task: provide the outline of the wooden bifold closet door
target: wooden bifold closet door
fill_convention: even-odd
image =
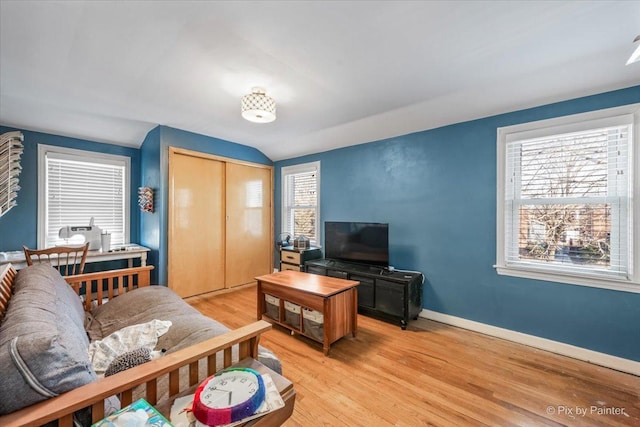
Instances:
[[[255,282],[253,277],[270,272],[272,264],[272,167],[242,163],[216,156],[171,147],[169,151],[168,286],[182,297],[186,297]]]

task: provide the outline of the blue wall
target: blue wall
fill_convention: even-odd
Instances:
[[[160,125],[148,133],[140,148],[141,166],[141,186],[146,186],[151,187],[154,191],[154,212],[150,213],[140,212],[140,244],[151,249],[148,255],[148,263],[157,267],[152,273],[152,283],[158,283],[157,278],[157,273],[159,264],[160,232],[160,218],[163,214],[160,209],[159,199],[160,195],[161,180],[160,167]]]
[[[640,361],[640,294],[501,276],[494,270],[496,247],[496,135],[498,127],[640,102],[640,86],[487,118],[284,161],[276,162],[275,177],[276,236],[280,233],[281,219],[280,175],[282,166],[321,160],[321,221],[361,221],[388,222],[390,226],[390,264],[399,269],[419,270],[425,273],[424,308],[609,354]]]
[[[176,147],[255,163],[272,165],[272,161],[257,149],[231,142],[164,126],[160,126],[149,133],[141,146],[141,162],[143,166],[143,174],[142,185],[149,186],[155,189],[154,201],[155,209],[154,214],[142,214],[141,225],[141,244],[152,248],[151,258],[156,266],[152,279],[154,283],[167,285],[167,240],[168,220],[167,216],[168,208],[168,157],[169,147]]]
[[[317,160],[321,161],[321,220],[352,220],[390,223],[391,264],[397,268],[423,271],[427,277],[424,292],[424,308],[635,360],[640,362],[640,294],[500,276],[495,273],[496,177],[496,131],[498,127],[640,102],[640,86],[463,123],[389,139],[279,162],[275,171],[275,236],[280,233],[280,167]],[[36,246],[37,206],[37,143],[129,156],[131,160],[131,239],[152,248],[149,263],[156,266],[154,283],[166,284],[167,238],[168,148],[172,146],[263,164],[273,164],[259,150],[238,144],[161,126],[149,132],[140,150],[24,130],[25,148],[18,205],[0,219],[0,251],[17,250],[23,245]],[[135,195],[139,185],[148,185],[155,189],[155,213],[138,213]],[[0,134],[16,129],[0,127]]]
[[[37,207],[38,195],[37,148],[38,144],[50,145],[125,156],[131,158],[131,209],[130,240],[136,243],[139,239],[140,224],[138,213],[139,209],[137,205],[137,190],[140,180],[140,157],[138,149],[72,138],[37,132],[0,126],[0,134],[10,131],[19,130],[24,134],[24,151],[21,163],[23,169],[19,177],[21,189],[18,194],[18,205],[12,209],[0,219],[0,251],[22,250],[22,245],[36,248],[37,244]],[[91,270],[87,266],[87,271]]]

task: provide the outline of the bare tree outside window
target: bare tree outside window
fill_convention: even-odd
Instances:
[[[519,142],[512,153],[513,158],[519,161],[515,169],[519,174],[514,173],[520,184],[515,191],[519,191],[518,211],[519,221],[518,254],[520,259],[551,263],[567,263],[606,268],[611,265],[611,249],[612,203],[616,202],[608,197],[611,166],[610,142],[620,130],[609,128],[575,134],[570,134]]]
[[[294,201],[297,207],[293,209],[294,223],[294,232],[295,236],[302,235],[312,240],[316,239],[315,233],[316,227],[315,221],[316,209],[316,173],[307,173],[293,176]],[[313,208],[304,208],[307,206],[313,206]]]
[[[283,231],[290,233],[293,237],[304,236],[308,238],[313,242],[317,242],[318,238],[318,224],[319,202],[318,198],[319,176],[319,164],[315,163],[294,166],[293,169],[283,168]]]

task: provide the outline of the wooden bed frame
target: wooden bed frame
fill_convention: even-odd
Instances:
[[[40,425],[57,420],[60,427],[73,427],[73,412],[91,406],[93,423],[104,418],[104,400],[114,395],[119,395],[122,407],[132,403],[134,387],[143,386],[145,399],[151,404],[157,405],[157,396],[167,392],[171,401],[180,395],[186,394],[205,378],[199,378],[198,365],[200,360],[205,360],[207,376],[232,365],[232,346],[238,344],[240,364],[251,366],[272,376],[285,403],[285,407],[245,424],[252,426],[279,426],[292,414],[295,398],[295,391],[291,382],[257,362],[259,336],[270,329],[271,325],[264,321],[259,321],[127,370],[125,375],[115,375],[100,379],[94,382],[4,416],[0,416],[0,426]],[[89,310],[93,304],[101,305],[104,299],[112,299],[137,287],[149,286],[151,266],[146,266],[64,277],[79,296],[83,291],[85,296],[84,310]],[[9,263],[0,272],[0,322],[9,304],[17,271]],[[179,373],[179,368],[188,366],[188,384],[181,384]],[[158,390],[159,378],[168,374],[167,390]],[[215,355],[223,351],[223,366],[217,366]],[[170,405],[162,411],[167,418]]]

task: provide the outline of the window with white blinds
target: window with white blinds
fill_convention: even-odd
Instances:
[[[43,248],[58,245],[81,243],[84,239],[80,236],[65,240],[57,236],[61,227],[89,225],[91,218],[94,218],[94,224],[104,232],[111,233],[111,245],[121,245],[129,242],[129,206],[130,158],[123,156],[111,155],[51,146],[39,145],[39,212],[38,247]]]
[[[535,273],[521,276],[573,283],[640,291],[636,278],[633,254],[637,244],[634,238],[633,219],[634,169],[634,114],[606,115],[606,110],[589,119],[594,113],[567,119],[533,123],[530,129],[525,125],[499,129],[498,148],[502,182],[498,182],[498,273],[514,275],[517,270]]]
[[[293,238],[302,235],[308,238],[313,245],[318,245],[319,225],[319,196],[320,174],[320,162],[309,163],[282,168],[282,233],[289,233]]]

